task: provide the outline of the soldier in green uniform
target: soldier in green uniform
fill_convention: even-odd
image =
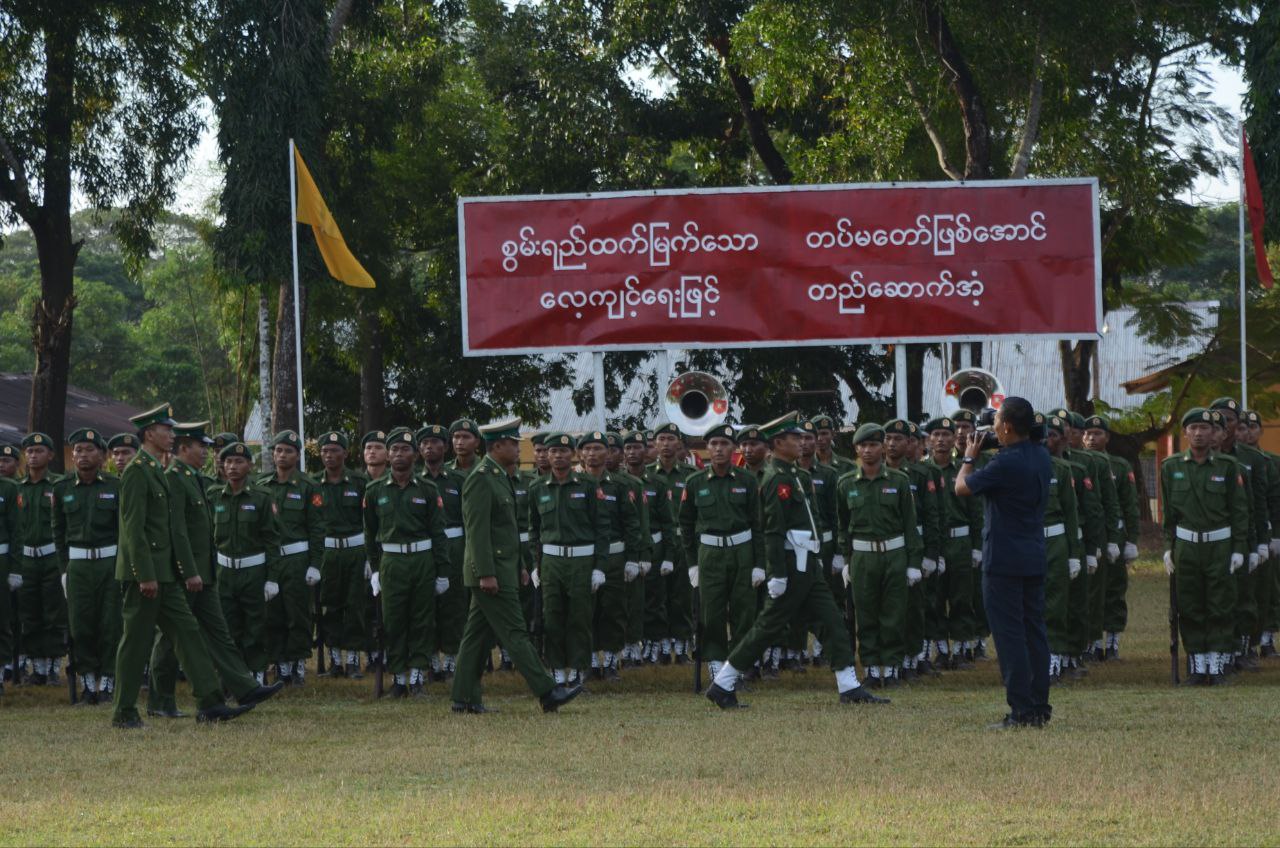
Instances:
[[[217,584],[219,567],[215,561],[213,524],[208,492],[216,485],[202,475],[211,439],[206,434],[207,422],[177,423],[173,429],[175,440],[173,459],[164,475],[170,491],[169,504],[172,524],[185,530],[174,534],[175,553],[180,561],[192,563],[201,580],[200,590],[186,592],[186,600],[198,624],[212,662],[225,690],[233,694],[241,705],[260,703],[282,689],[282,680],[270,686],[261,686],[238,649],[225,619]],[[148,694],[147,715],[175,718],[184,717],[177,707],[175,693],[179,661],[172,640],[162,632],[157,634],[149,665],[151,676]]]
[[[1128,568],[1138,557],[1137,543],[1140,531],[1139,505],[1135,473],[1128,460],[1107,451],[1110,438],[1110,422],[1106,416],[1094,415],[1085,420],[1083,439],[1087,449],[1106,458],[1109,463],[1112,481],[1115,486],[1120,517],[1121,542],[1117,544],[1120,556],[1108,562],[1105,573],[1106,585],[1102,592],[1103,599],[1102,626],[1104,637],[1104,659],[1119,659],[1119,635],[1126,628],[1128,611],[1126,600],[1128,584]]]
[[[960,468],[954,452],[956,440],[956,423],[950,416],[930,419],[923,428],[929,437],[929,463],[936,471],[935,484],[939,495],[941,520],[939,524],[940,548],[937,594],[937,618],[943,625],[944,636],[935,643],[940,668],[961,669],[973,668],[967,654],[977,641],[978,629],[971,591],[974,545],[980,543],[980,524],[977,499],[955,496],[955,480]]]
[[[321,581],[325,532],[323,498],[318,485],[298,469],[303,446],[297,432],[284,429],[272,440],[272,458],[276,470],[259,478],[258,485],[270,495],[275,506],[281,535],[280,556],[267,570],[267,579],[279,586],[278,594],[267,603],[264,637],[269,662],[275,662],[277,679],[285,680],[287,685],[304,685],[305,663],[311,652],[313,625],[313,588]]]
[[[512,481],[516,510],[516,520],[520,553],[520,568],[527,573],[533,568],[529,531],[529,486],[539,477],[535,470],[520,470],[519,465],[519,449],[514,452],[504,451],[495,459],[504,469]],[[517,587],[520,604],[526,627],[532,637],[535,630],[535,619],[541,612],[537,609],[536,596],[538,590],[530,580],[520,580]],[[514,670],[514,664],[506,647],[501,647],[501,670]],[[487,430],[482,428],[488,440]]]
[[[1259,625],[1257,635],[1260,655],[1264,657],[1276,656],[1275,635],[1280,628],[1280,455],[1259,449],[1263,426],[1261,416],[1255,411],[1243,411],[1238,429],[1238,439],[1245,444],[1260,451],[1267,460],[1269,465],[1267,499],[1270,522],[1270,537],[1268,541],[1268,560],[1261,566],[1258,586],[1259,600]]]
[[[663,585],[661,592],[655,594],[665,602],[665,615],[666,629],[661,638],[658,661],[664,664],[674,661],[679,664],[687,663],[686,650],[691,634],[692,591],[689,584],[683,544],[676,543],[665,550],[672,557],[661,562],[658,576]],[[697,469],[678,460],[680,450],[684,447],[683,436],[675,424],[668,422],[655,428],[653,440],[657,447],[658,459],[648,467],[650,472],[665,485],[673,506],[673,514],[684,492],[687,478]]]
[[[625,470],[623,461],[622,434],[614,432],[605,432],[608,449],[606,465],[608,472],[628,490],[628,500],[634,504],[638,527],[638,542],[633,559],[624,562],[624,576],[622,607],[622,647],[616,658],[616,665],[611,673],[607,667],[601,672],[612,678],[616,676],[617,667],[625,666],[629,658],[639,659],[639,651],[633,651],[632,643],[641,641],[643,630],[643,597],[641,588],[636,622],[632,622],[635,594],[632,587],[644,585],[642,576],[651,570],[653,546],[643,480]]]
[[[72,653],[69,659],[71,669],[81,677],[84,689],[80,704],[98,704],[100,690],[104,700],[110,701],[121,629],[121,600],[119,583],[115,579],[119,524],[118,479],[101,471],[107,457],[105,439],[95,430],[81,427],[67,438],[76,472],[54,483],[52,509],[53,534],[67,604]]]
[[[367,480],[346,468],[349,443],[345,434],[330,430],[318,438],[323,469],[316,479],[322,498],[323,523],[325,530],[323,559],[321,569],[321,606],[323,610],[321,629],[330,652],[330,676],[345,676],[360,679],[359,651],[370,650],[368,608],[370,568],[363,529],[363,501]]]
[[[919,675],[919,666],[928,654],[926,612],[936,578],[941,541],[939,503],[936,486],[931,471],[912,459],[912,440],[919,441],[912,434],[912,423],[895,418],[884,425],[884,463],[890,469],[900,471],[908,476],[917,518],[917,532],[922,542],[922,556],[920,564],[923,579],[908,587],[905,620],[905,636],[906,652],[901,667],[901,679],[909,680]]]
[[[814,515],[820,538],[819,558],[824,576],[835,598],[842,598],[844,556],[837,551],[836,538],[837,509],[835,491],[840,472],[832,466],[817,461],[817,423],[813,420],[801,422],[806,434],[802,438],[801,454],[797,462],[797,467],[807,473],[812,483]],[[798,652],[792,659],[801,664],[808,644],[808,634],[802,630],[788,647]],[[815,667],[821,663],[822,642],[815,633],[810,659]],[[832,424],[828,418],[823,423]]]
[[[270,494],[251,480],[254,457],[248,446],[238,442],[226,446],[219,453],[219,462],[228,481],[222,486],[211,487],[208,496],[213,515],[213,543],[218,572],[216,583],[220,602],[229,631],[248,668],[253,672],[258,682],[263,684],[268,657],[264,633],[267,603],[279,593],[279,585],[269,577],[280,555],[280,531],[277,507]]]
[[[1224,667],[1231,663],[1235,646],[1235,573],[1244,569],[1248,547],[1248,497],[1243,471],[1238,462],[1213,450],[1213,428],[1209,411],[1196,407],[1184,414],[1181,424],[1188,449],[1165,459],[1160,467],[1166,571],[1176,580],[1181,637],[1187,654],[1188,674],[1183,685],[1213,685],[1225,682]]]
[[[239,437],[233,433],[225,432],[214,435],[211,448],[214,484],[225,484],[226,479],[219,456],[224,447],[241,441]]]
[[[757,479],[749,471],[731,466],[735,444],[733,428],[726,424],[715,426],[705,434],[711,465],[689,476],[679,508],[679,521],[691,583],[700,593],[701,659],[707,662],[710,674],[714,678],[735,645],[747,634],[756,616],[757,605],[752,573],[764,559],[764,544],[760,521],[760,508]]]
[[[437,487],[427,478],[413,473],[416,440],[412,431],[399,426],[388,434],[390,473],[370,483],[365,491],[364,520],[365,534],[373,572],[371,579],[374,595],[381,595],[388,669],[393,675],[392,697],[424,694],[425,673],[437,651],[436,597],[443,593],[441,572],[448,572],[450,552],[445,533],[445,508]]]
[[[111,437],[107,443],[107,448],[111,461],[111,467],[117,475],[121,474],[125,468],[137,453],[140,448],[140,444],[136,435],[129,433],[119,433]]]
[[[567,433],[551,433],[545,438],[552,473],[535,481],[530,488],[530,533],[535,559],[534,579],[542,589],[546,657],[557,683],[575,683],[589,666],[591,648],[592,601],[594,573],[602,573],[607,566],[610,526],[606,511],[602,509],[605,494],[588,475],[571,470],[575,442]]]
[[[815,445],[817,462],[830,467],[836,471],[837,479],[844,474],[856,470],[856,463],[849,458],[841,455],[834,450],[835,438],[837,423],[831,415],[821,414],[813,417],[810,421],[814,426],[816,441]]]
[[[55,483],[61,478],[49,469],[53,456],[53,443],[48,435],[34,431],[20,442],[26,461],[26,474],[18,479],[16,496],[18,540],[21,546],[21,585],[19,589],[19,611],[24,652],[32,658],[34,684],[59,684],[59,662],[65,652],[67,612],[51,519]]]
[[[753,424],[744,424],[739,428],[736,439],[742,459],[742,467],[753,474],[759,480],[763,475],[769,453],[768,444],[763,438],[760,428]]]
[[[12,479],[16,474],[18,450],[10,445],[0,446],[0,483],[0,574],[6,575],[9,593],[15,597],[22,581],[18,555],[20,547],[17,537],[16,487]],[[0,599],[0,661],[4,668],[3,677],[0,681],[0,695],[3,695],[3,681],[12,679],[15,672],[12,663],[15,651],[14,641],[17,624],[12,614],[15,604],[6,596]]]
[[[456,713],[491,713],[482,703],[481,676],[495,643],[501,645],[540,702],[544,712],[552,712],[581,693],[581,685],[570,688],[557,684],[542,664],[532,644],[520,608],[517,586],[531,582],[524,566],[516,516],[515,477],[508,471],[518,463],[519,418],[496,422],[481,429],[487,445],[486,455],[470,471],[464,485],[463,508],[465,533],[464,582],[472,591],[469,611],[457,660],[457,668],[452,687],[452,710]]]
[[[835,674],[840,703],[884,703],[858,684],[852,646],[837,634],[844,632],[843,618],[822,575],[818,574],[813,561],[819,549],[818,536],[807,494],[796,471],[803,432],[795,413],[789,413],[761,427],[773,450],[773,460],[760,482],[761,520],[769,599],[746,635],[739,640],[706,692],[708,699],[724,710],[741,706],[734,690],[743,672],[753,664],[767,646],[778,643],[797,616],[818,633],[828,634],[825,653]]]
[[[550,473],[550,464],[545,443],[546,433],[538,433],[530,436],[533,454],[533,460],[535,476],[545,476]]]
[[[985,656],[985,638],[990,635],[986,619],[986,613],[981,588],[981,540],[984,517],[981,509],[976,509],[977,520],[971,538],[975,546],[971,553],[972,566],[969,571],[971,594],[970,605],[975,626],[975,636],[970,647],[963,649],[960,665],[967,665],[976,658]],[[955,409],[950,416],[955,425],[955,439],[957,444],[963,444],[967,438],[976,432],[977,416],[973,411],[966,409]],[[988,459],[988,453],[984,452],[977,460],[976,467],[981,468]],[[957,451],[956,462],[960,460],[959,451]]]
[[[1065,441],[1065,421],[1057,416],[1046,417],[1036,413],[1036,424],[1044,428],[1044,444],[1050,456],[1052,470],[1044,519],[1046,546],[1045,610],[1044,615],[1050,654],[1050,683],[1057,683],[1066,669],[1070,668],[1072,656],[1079,652],[1072,639],[1069,611],[1070,587],[1072,582],[1082,579],[1084,543],[1081,535],[1075,485],[1075,466],[1060,457]]]
[[[477,423],[464,417],[450,424],[448,433],[455,457],[444,466],[449,476],[446,480],[432,475],[444,501],[446,526],[445,533],[449,541],[449,568],[441,576],[448,580],[437,602],[439,639],[441,656],[436,676],[445,680],[454,673],[455,659],[468,610],[469,592],[462,582],[462,564],[465,546],[462,519],[462,485],[478,460],[481,441]]]
[[[20,459],[20,455],[19,448],[12,445],[0,445],[0,479],[16,480],[18,476],[18,470]]]
[[[387,444],[387,433],[381,430],[373,430],[363,436],[361,442],[361,459],[364,466],[364,475],[367,481],[371,482],[385,475],[389,469],[389,452]]]
[[[933,577],[927,574],[922,582],[924,611],[924,645],[915,662],[915,671],[920,675],[935,676],[939,673],[931,658],[934,647],[938,641],[946,638],[946,624],[941,612],[940,601],[945,567],[943,557],[944,540],[948,538],[942,492],[942,471],[928,461],[927,438],[920,426],[913,422],[907,421],[906,460],[914,465],[927,481],[923,490],[923,496],[917,496],[917,510],[932,511],[935,537]],[[927,522],[921,524],[928,552]],[[888,433],[886,439],[886,453],[888,456]],[[927,565],[922,559],[922,572]]]
[[[169,483],[158,459],[171,453],[174,439],[172,409],[165,403],[130,419],[140,431],[142,449],[123,471],[119,485],[119,540],[115,577],[122,582],[122,636],[117,651],[115,707],[112,720],[114,726],[133,730],[143,726],[136,705],[145,665],[152,651],[156,627],[171,640],[198,703],[197,722],[214,722],[232,719],[253,708],[254,704],[242,704],[232,709],[224,704],[220,684],[198,624],[185,598],[185,592],[203,591],[203,582],[193,562],[179,551],[187,527],[173,522]]]
[[[652,566],[671,559],[670,548],[677,543],[677,534],[673,520],[672,507],[665,483],[655,476],[646,465],[648,445],[644,430],[627,432],[623,440],[624,465],[628,474],[639,482],[642,524],[647,530],[650,543],[648,557],[639,562],[641,574],[629,583],[627,589],[627,647],[623,650],[629,665],[640,666],[647,656],[656,661],[656,650],[650,640],[658,630],[649,631],[650,621],[665,623],[665,603],[650,603],[649,592],[663,589],[659,574]]]

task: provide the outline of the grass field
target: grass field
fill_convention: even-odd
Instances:
[[[1164,574],[1153,560],[1141,563],[1131,588],[1131,629],[1122,644],[1123,661],[1093,668],[1087,680],[1054,689],[1055,718],[1046,730],[990,731],[984,727],[1005,713],[995,661],[895,692],[887,708],[839,707],[830,673],[815,670],[754,687],[747,710],[722,714],[690,691],[686,668],[635,670],[612,688],[599,684],[560,714],[545,716],[512,673],[487,677],[486,700],[500,715],[453,716],[444,687],[432,685],[428,699],[373,703],[370,681],[314,681],[224,727],[152,719],[141,733],[112,730],[107,707],[68,707],[65,688],[12,688],[0,707],[0,844],[723,844],[1098,844],[1259,844],[1280,842],[1275,806],[1279,782],[1274,735],[1280,661],[1220,689],[1174,690],[1169,684]]]

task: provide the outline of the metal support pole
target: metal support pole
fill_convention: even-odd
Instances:
[[[908,412],[908,401],[907,352],[905,344],[897,344],[894,349],[895,363],[895,387],[896,417],[906,420]]]
[[[592,352],[593,366],[594,407],[599,429],[604,432],[607,428],[607,412],[605,404],[604,351],[599,351]]]
[[[1246,324],[1246,308],[1245,219],[1244,140],[1244,122],[1240,122],[1238,132],[1239,151],[1238,158],[1240,178],[1239,205],[1239,319],[1240,345],[1240,377],[1241,381],[1240,402],[1242,409],[1248,409]]]

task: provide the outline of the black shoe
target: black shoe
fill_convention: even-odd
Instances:
[[[662,652],[659,657],[658,664],[663,665],[670,665],[673,661],[672,654],[669,652]]]
[[[1261,672],[1261,666],[1256,656],[1249,653],[1237,658],[1238,665],[1241,670],[1253,672]]]
[[[254,705],[263,702],[267,700],[279,692],[284,686],[283,682],[278,681],[270,685],[260,685],[243,696],[237,699],[240,705]]]
[[[346,676],[345,671],[342,665],[333,662],[324,672],[318,672],[316,677],[327,678],[341,678]]]
[[[97,694],[99,704],[112,704],[114,695],[113,692],[107,692],[99,691]]]
[[[431,682],[444,682],[446,679],[446,672],[442,670],[432,670],[429,674],[429,678]]]
[[[1,698],[4,694],[4,681],[0,679],[0,696]]]
[[[901,684],[901,681],[895,676],[890,676],[892,677],[883,678],[882,683],[884,689],[898,688]]]
[[[1108,647],[1105,652],[1105,659],[1109,661],[1114,661],[1119,659],[1118,648],[1112,647]]]
[[[499,712],[497,709],[489,708],[482,704],[475,704],[453,701],[451,705],[451,712],[458,714],[495,714]]]
[[[1106,651],[1102,648],[1096,648],[1091,651],[1091,658],[1096,662],[1105,662],[1106,658]]]
[[[756,681],[761,679],[761,671],[759,666],[753,666],[745,672],[744,679],[748,681]]]
[[[1232,682],[1226,674],[1212,674],[1207,676],[1207,685],[1212,686],[1224,686],[1231,685]]]
[[[422,682],[417,682],[409,685],[408,690],[409,695],[416,698],[420,698],[426,696],[424,685]]]
[[[839,703],[844,704],[857,704],[861,703],[874,704],[887,704],[891,703],[890,699],[878,697],[870,692],[867,688],[867,686],[859,686],[840,694],[839,699]]]
[[[610,666],[610,667],[603,669],[604,680],[608,682],[618,682],[622,679],[616,666]]]
[[[1015,718],[1012,714],[1008,714],[999,722],[987,726],[988,730],[1006,730],[1028,728],[1042,728],[1045,721],[1041,718],[1021,719]]]
[[[1209,685],[1209,676],[1203,673],[1192,673],[1181,680],[1180,686],[1196,686]]]
[[[985,645],[983,641],[979,641],[978,643],[972,651],[972,658],[976,660],[986,660],[988,657]]]
[[[52,670],[48,673],[47,680],[47,685],[54,686],[61,685],[62,681],[61,675],[56,670]]]
[[[761,668],[760,673],[762,679],[769,680],[777,680],[781,678],[777,667],[771,665],[767,665]]]
[[[748,706],[739,702],[734,691],[724,689],[713,682],[707,689],[705,695],[709,700],[722,710],[737,709],[745,708]]]
[[[364,675],[360,670],[359,662],[347,662],[345,668],[345,675],[351,679],[363,679]]]
[[[921,677],[917,670],[913,668],[904,667],[899,670],[898,678],[904,684]]]
[[[95,691],[91,691],[86,688],[81,694],[80,703],[92,706],[95,706],[99,704],[99,694]]]
[[[590,672],[590,676],[594,679],[598,680],[602,680],[604,677],[604,669],[597,666],[592,668]]]
[[[47,682],[47,675],[39,672],[32,672],[27,681],[31,685],[45,685]]]
[[[1264,645],[1259,648],[1259,656],[1262,658],[1271,658],[1277,656],[1277,651],[1273,645]]]
[[[179,719],[188,717],[188,715],[176,708],[154,709],[148,707],[146,712],[149,717],[160,717],[172,719]]]
[[[123,720],[113,719],[112,725],[116,728],[123,729],[140,729],[144,727],[143,721],[136,716],[135,718]]]
[[[557,684],[552,690],[540,698],[543,713],[555,712],[560,707],[570,702],[583,691],[583,687],[579,685],[571,685]]]
[[[388,693],[390,698],[405,698],[408,694],[408,689],[404,684],[398,683],[394,683]]]
[[[971,657],[971,652],[965,652],[965,654],[958,654],[953,657],[950,668],[959,671],[963,671],[974,670],[976,666]]]
[[[196,718],[197,723],[219,723],[229,721],[236,718],[253,709],[255,705],[240,705],[232,708],[223,703],[198,712]]]

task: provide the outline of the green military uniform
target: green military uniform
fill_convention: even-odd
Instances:
[[[753,474],[742,469],[729,467],[723,475],[709,467],[689,476],[679,508],[679,522],[690,574],[696,580],[700,593],[701,659],[707,661],[713,678],[732,649],[749,631],[758,611],[754,570],[759,569],[763,580],[764,540],[761,526],[758,484]],[[721,425],[706,433],[706,440],[716,437],[733,439],[732,427]]]
[[[651,464],[645,467],[642,479],[651,533],[651,568],[641,578],[644,608],[642,630],[644,642],[644,658],[656,664],[664,653],[663,648],[664,640],[667,646],[665,653],[669,658],[669,636],[666,593],[667,581],[662,571],[669,565],[674,572],[674,565],[680,558],[680,541],[675,520],[675,509],[678,502],[673,502],[671,489],[665,477],[655,473]]]
[[[16,497],[17,489],[12,480],[0,477],[0,573],[6,576],[9,593],[16,596],[21,580],[20,552],[21,544],[18,537]],[[10,667],[15,651],[14,633],[17,623],[12,615],[13,605],[8,596],[0,600],[0,660],[9,674],[15,674],[19,671]],[[17,459],[17,449],[7,445],[0,448],[7,455]],[[0,680],[0,694],[4,683]]]
[[[1045,609],[1044,616],[1050,653],[1050,680],[1060,680],[1063,669],[1068,667],[1074,650],[1070,629],[1069,606],[1071,581],[1082,579],[1084,546],[1080,531],[1073,466],[1064,459],[1050,455],[1052,469],[1044,518],[1046,547]],[[1064,433],[1064,421],[1056,416],[1045,417],[1037,413],[1037,423],[1060,434]]]
[[[622,610],[621,614],[622,648],[613,664],[606,664],[606,673],[616,678],[617,668],[627,660],[639,661],[640,645],[643,639],[644,613],[643,575],[651,569],[654,548],[644,482],[641,478],[631,474],[620,465],[609,470],[612,477],[626,487],[629,503],[633,503],[638,524],[637,546],[631,559],[624,561]],[[620,456],[622,449],[622,436],[614,431],[605,434],[611,453],[616,448]],[[597,627],[597,647],[609,652],[600,642],[601,636]]]
[[[228,628],[248,668],[261,678],[269,661],[265,636],[267,594],[276,595],[280,587],[271,577],[280,555],[280,530],[277,506],[269,493],[254,482],[246,479],[240,492],[233,492],[230,484],[211,488],[207,496],[213,512],[213,540],[218,572],[216,583]],[[235,442],[219,452],[219,459],[224,460],[233,455],[247,458],[252,464],[252,454],[247,446]]]
[[[67,622],[66,600],[61,585],[61,572],[54,542],[51,516],[54,497],[54,485],[61,478],[49,471],[37,481],[28,473],[18,479],[15,501],[17,509],[17,540],[21,547],[19,551],[22,581],[18,596],[23,652],[32,658],[37,682],[47,676],[54,683],[57,679],[57,659],[65,653]],[[53,442],[44,433],[30,433],[21,441],[22,448],[43,445],[53,450]]]
[[[467,615],[467,589],[462,583],[462,565],[465,549],[462,507],[462,488],[468,472],[457,468],[453,463],[444,463],[437,474],[425,468],[421,475],[435,485],[442,500],[449,561],[448,569],[438,575],[449,580],[448,588],[436,599],[435,627],[436,633],[434,639],[438,649],[444,656],[443,662],[433,656],[433,667],[438,667],[442,678],[452,670]],[[435,425],[428,425],[416,433],[419,443],[429,435],[447,441],[453,429]]]
[[[1161,486],[1167,569],[1172,569],[1177,587],[1180,629],[1193,683],[1219,680],[1235,646],[1234,610],[1235,596],[1234,572],[1241,570],[1248,550],[1248,502],[1246,484],[1238,462],[1212,451],[1198,462],[1190,450],[1166,458],[1161,466]],[[1183,428],[1212,421],[1208,411],[1198,408],[1187,411],[1182,420]]]
[[[99,690],[110,693],[116,664],[116,652],[121,632],[121,606],[120,585],[115,578],[119,522],[118,479],[98,470],[90,480],[83,480],[78,471],[59,480],[53,487],[52,516],[53,534],[67,602],[72,669],[83,678],[86,703],[97,703]],[[70,434],[68,444],[89,443],[105,455],[106,442],[96,430],[82,429]]]
[[[1068,636],[1071,647],[1069,665],[1078,674],[1084,674],[1082,660],[1090,647],[1090,583],[1096,579],[1098,564],[1097,553],[1106,543],[1105,517],[1099,488],[1093,480],[1089,465],[1068,459],[1072,454],[1069,449],[1064,449],[1060,458],[1067,463],[1071,472],[1076,494],[1078,526],[1077,536],[1081,546],[1081,572],[1068,586]],[[1054,413],[1059,420],[1067,421]]]
[[[1104,578],[1101,624],[1106,658],[1118,658],[1119,634],[1125,630],[1127,622],[1128,563],[1136,557],[1140,528],[1140,516],[1135,471],[1125,458],[1106,452],[1100,452],[1109,464],[1110,476],[1116,492],[1117,503],[1120,556],[1113,558],[1109,556]],[[1105,416],[1095,415],[1085,420],[1085,429],[1098,428],[1110,433],[1110,422]]]
[[[1259,540],[1259,544],[1266,543],[1268,556],[1258,569],[1257,586],[1259,611],[1258,616],[1257,643],[1263,656],[1275,656],[1275,633],[1280,627],[1280,562],[1280,498],[1280,456],[1266,451],[1258,450],[1266,460],[1267,470],[1267,486],[1266,499],[1268,510],[1270,531],[1267,537]],[[1262,417],[1255,411],[1242,411],[1242,419],[1251,431],[1257,431],[1256,436],[1260,438],[1262,427]]]
[[[553,690],[556,683],[541,663],[530,638],[520,605],[518,589],[525,566],[519,528],[515,492],[517,480],[488,455],[479,461],[464,483],[463,510],[465,549],[462,580],[471,591],[470,607],[457,659],[457,668],[451,689],[454,711],[482,711],[481,676],[495,643],[501,645],[534,694],[541,698]],[[519,438],[519,419],[511,419],[482,428],[487,441]],[[481,578],[497,578],[497,593],[480,591]]]
[[[983,527],[985,516],[980,504],[974,504],[975,520],[969,537],[972,544],[970,555],[971,566],[968,571],[970,590],[970,606],[974,623],[975,638],[962,651],[963,660],[956,660],[960,667],[964,667],[979,653],[985,651],[985,638],[990,635],[981,585],[982,580],[981,557]],[[966,409],[955,409],[950,416],[953,422],[965,422],[976,429],[977,417],[976,412]],[[982,451],[976,459],[975,470],[981,469],[994,456],[995,450]],[[959,464],[961,451],[957,448],[955,462]]]
[[[395,686],[419,690],[437,650],[436,598],[445,591],[442,581],[450,570],[450,549],[445,532],[445,507],[436,485],[427,478],[413,474],[401,484],[391,472],[370,483],[365,491],[364,526],[373,574],[374,594],[381,594],[383,623],[388,668],[395,677]],[[388,435],[388,445],[401,441],[416,445],[412,431],[398,427]]]
[[[558,683],[566,682],[588,667],[591,649],[592,599],[592,571],[604,571],[608,555],[610,526],[607,514],[600,506],[604,498],[603,493],[588,475],[571,471],[561,480],[553,473],[536,481],[530,488],[530,537],[542,592],[546,658]],[[553,433],[544,440],[548,447],[570,447],[575,443],[567,434]]]
[[[663,561],[658,571],[662,589],[659,596],[664,603],[666,630],[662,637],[662,652],[664,662],[672,655],[678,663],[684,661],[686,647],[691,635],[692,594],[687,572],[688,564],[684,558],[684,546],[678,542],[665,550],[672,558]],[[697,470],[691,466],[675,460],[667,469],[660,460],[649,465],[649,472],[666,487],[673,506],[673,516],[687,484],[687,478]],[[655,435],[669,432],[681,436],[676,425],[668,423],[656,428]]]
[[[533,569],[533,559],[529,533],[529,490],[533,482],[537,480],[539,475],[533,470],[521,470],[512,478],[513,492],[516,508],[516,519],[520,552],[520,567],[527,572]],[[540,630],[540,624],[534,620],[540,615],[537,602],[539,590],[531,581],[518,584],[517,588],[521,609],[527,628],[531,635]],[[509,657],[504,656],[509,662]]]
[[[953,457],[945,463],[938,463],[932,455],[926,463],[938,471],[935,482],[940,498],[940,541],[939,582],[936,595],[938,620],[942,623],[943,636],[937,643],[939,662],[943,667],[965,667],[964,653],[972,648],[979,635],[979,627],[972,589],[974,565],[973,552],[980,549],[980,504],[977,498],[963,498],[955,494],[955,481],[959,471],[959,464]],[[941,429],[955,431],[954,420],[948,416],[931,420],[923,426],[926,434]]]
[[[314,478],[322,498],[322,522],[325,530],[320,597],[322,613],[321,630],[331,653],[332,673],[360,677],[358,651],[371,650],[367,599],[369,595],[368,581],[371,571],[368,562],[363,523],[363,503],[367,479],[344,468],[337,480],[330,480],[324,468]],[[319,445],[336,444],[346,451],[348,443],[345,435],[332,430],[319,436]],[[345,666],[341,654],[346,651]]]
[[[902,665],[902,674],[905,680],[915,676],[920,662],[927,657],[928,610],[934,595],[932,591],[936,578],[938,559],[941,546],[940,521],[937,492],[932,470],[923,464],[910,461],[904,457],[900,465],[895,468],[886,454],[885,463],[889,468],[903,472],[908,477],[917,519],[916,529],[922,544],[921,566],[922,579],[908,586],[904,631],[906,651]],[[901,419],[896,419],[884,424],[885,433],[895,433],[911,438],[916,438],[911,423]]]
[[[813,497],[811,504],[820,540],[819,558],[822,572],[835,598],[843,599],[844,587],[840,569],[834,568],[837,552],[836,535],[837,523],[836,488],[840,473],[833,467],[819,462],[815,455],[806,467],[803,457],[798,466],[806,472],[810,480]],[[800,652],[797,657],[801,656],[807,647],[808,635],[804,630],[793,630],[789,648]],[[821,641],[815,637],[812,660],[816,666],[820,660],[822,648]],[[816,431],[815,421],[802,422],[802,428],[811,433]]]

